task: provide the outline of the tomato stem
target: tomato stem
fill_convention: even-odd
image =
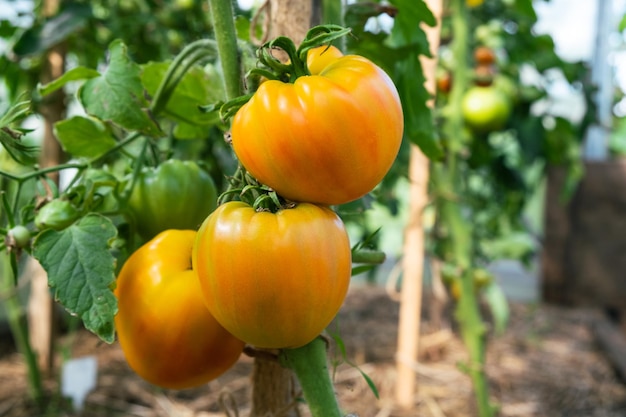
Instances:
[[[488,382],[484,369],[485,357],[485,328],[476,296],[474,280],[471,274],[473,259],[472,227],[464,217],[459,199],[455,198],[442,198],[440,209],[442,221],[446,224],[449,230],[451,247],[451,258],[461,271],[460,284],[460,296],[455,309],[455,318],[459,324],[462,337],[469,354],[469,361],[465,369],[472,381],[479,417],[493,417],[497,411],[489,399]],[[457,61],[452,74],[454,81],[450,95],[450,110],[444,133],[450,140],[449,150],[444,167],[436,165],[433,171],[437,179],[439,191],[448,196],[465,195],[462,191],[465,185],[458,166],[461,159],[464,123],[460,109],[463,95],[470,81],[468,64],[469,46],[471,35],[468,24],[469,18],[465,0],[454,0],[450,4],[454,37],[451,48]]]
[[[191,43],[182,50],[170,65],[154,96],[151,106],[151,110],[154,114],[158,114],[167,103],[179,82],[188,70],[199,61],[206,58],[214,56],[217,50],[217,45],[215,41],[208,39],[202,39]]]
[[[226,100],[231,100],[241,95],[243,90],[243,79],[242,75],[240,57],[235,27],[232,1],[228,0],[208,0],[221,65],[226,94]]]
[[[327,344],[323,338],[319,337],[302,347],[293,349],[283,349],[280,354],[280,359],[283,364],[294,371],[298,379],[303,392],[304,397],[308,404],[312,417],[341,417],[341,414],[330,376],[327,360]]]

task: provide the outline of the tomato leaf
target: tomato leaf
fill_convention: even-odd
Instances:
[[[63,120],[56,123],[54,127],[54,131],[64,150],[74,156],[81,157],[95,157],[101,155],[115,146],[116,142],[114,138],[104,124],[98,120],[80,116],[76,116],[69,119]]]
[[[428,41],[425,32],[419,28],[419,22],[422,22],[429,26],[434,27],[436,24],[436,19],[426,4],[423,0],[393,0],[390,2],[400,10],[395,17],[393,26],[390,36],[388,40],[389,44],[396,48],[418,45],[421,53],[430,57],[430,51],[428,45]]]
[[[405,130],[405,137],[418,146],[429,159],[438,159],[443,155],[443,151],[436,137],[435,132],[432,111],[427,107],[426,103],[430,96],[424,86],[425,80],[420,62],[417,55],[412,54],[406,59],[397,63],[396,82],[402,104],[404,114]]]
[[[109,48],[110,58],[109,66],[101,76],[89,80],[79,89],[78,96],[87,113],[102,120],[111,121],[126,129],[140,131],[148,135],[155,136],[160,135],[160,129],[149,112],[147,101],[144,96],[144,92],[140,77],[140,67],[128,58],[126,45],[120,39],[112,42]]]
[[[72,69],[66,72],[60,77],[44,85],[39,84],[37,88],[39,92],[43,97],[65,86],[68,82],[93,78],[101,76],[99,72],[93,69],[80,66]]]
[[[70,313],[78,315],[83,321],[86,328],[98,335],[105,342],[110,343],[114,342],[114,316],[117,311],[117,301],[110,288],[115,279],[115,260],[109,249],[109,241],[117,235],[117,230],[108,218],[95,214],[90,214],[62,231],[47,230],[38,235],[33,243],[34,249],[33,254],[47,272],[49,285],[54,291],[54,296]]]

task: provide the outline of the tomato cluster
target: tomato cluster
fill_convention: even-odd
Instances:
[[[232,122],[232,141],[234,150],[243,167],[259,181],[287,201],[276,212],[258,211],[243,202],[227,202],[210,215],[200,228],[193,253],[193,265],[199,276],[205,300],[210,311],[227,330],[245,342],[261,348],[295,348],[310,342],[329,324],[343,303],[351,274],[351,247],[342,220],[327,206],[352,201],[371,191],[389,170],[399,150],[403,132],[403,115],[397,91],[390,79],[378,66],[361,56],[345,55],[332,46],[311,49],[306,56],[306,65],[310,73],[291,82],[266,80],[247,103],[238,110]]]
[[[510,116],[512,108],[511,99],[501,84],[505,77],[497,73],[497,56],[493,49],[480,45],[474,49],[474,59],[475,63],[474,74],[474,84],[465,93],[461,104],[464,120],[471,129],[479,133],[483,133],[500,130],[504,128]]]
[[[376,65],[360,56],[344,56],[334,47],[323,47],[310,50],[305,64],[310,73],[291,82],[265,81],[247,103],[239,109],[232,122],[232,146],[244,169],[254,177],[256,194],[271,199],[275,206],[259,208],[251,201],[229,201],[215,208],[215,189],[212,182],[195,164],[170,161],[140,173],[128,201],[133,223],[148,242],[131,255],[119,274],[116,291],[120,307],[115,321],[119,340],[131,367],[146,380],[165,387],[183,388],[201,384],[221,374],[236,361],[245,344],[276,349],[301,347],[316,338],[335,316],[345,299],[351,274],[351,247],[344,223],[329,206],[354,201],[372,190],[389,170],[400,147],[403,131],[403,115],[397,91],[388,76]],[[240,191],[241,198],[245,200],[247,186]],[[199,231],[171,229],[194,229],[200,223]]]

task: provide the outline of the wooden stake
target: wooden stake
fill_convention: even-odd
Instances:
[[[413,364],[417,362],[419,342],[424,258],[424,234],[422,218],[423,211],[428,201],[428,195],[429,161],[417,146],[411,145],[409,172],[410,187],[409,192],[409,218],[405,231],[402,286],[398,336],[397,365],[397,375],[395,391],[396,402],[401,408],[410,409],[415,406],[416,377]],[[427,0],[426,3],[437,19],[438,23],[436,27],[426,29],[433,59],[420,58],[426,80],[426,89],[434,96],[436,89],[436,76],[437,58],[442,10],[442,0]],[[431,100],[429,106],[433,106],[435,101]]]
[[[37,356],[39,366],[42,371],[51,373],[53,365],[53,346],[55,334],[55,305],[50,294],[46,272],[38,265],[32,265],[33,274],[31,280],[31,287],[28,308],[29,336],[31,345]],[[58,165],[61,161],[62,155],[62,150],[53,133],[53,124],[64,117],[66,108],[64,93],[60,90],[47,97],[40,110],[44,118],[44,133],[40,164],[42,168]],[[44,67],[41,77],[42,84],[47,83],[63,75],[65,64],[65,45],[57,45],[49,50],[44,57]],[[42,6],[42,16],[52,16],[56,14],[59,8],[59,0],[44,0]],[[58,173],[52,173],[51,178],[58,183]]]

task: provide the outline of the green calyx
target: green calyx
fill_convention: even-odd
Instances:
[[[218,197],[218,206],[229,201],[238,200],[242,201],[250,205],[257,211],[268,211],[274,213],[282,209],[294,207],[294,203],[286,200],[281,197],[269,187],[260,183],[253,177],[241,166],[240,166],[232,177],[228,178],[230,183],[228,189]]]
[[[258,67],[249,71],[248,76],[277,80],[287,83],[293,83],[299,77],[311,75],[307,65],[307,54],[309,50],[321,46],[328,45],[335,40],[349,34],[351,30],[338,25],[320,25],[312,28],[308,31],[300,46],[296,47],[295,43],[290,38],[282,36],[267,42],[257,50]],[[222,120],[226,120],[231,117],[251,98],[253,94],[249,94],[232,99],[221,105],[219,110]],[[287,55],[288,59],[286,63],[275,57],[272,51],[281,50]],[[212,109],[204,109],[207,111]]]
[[[257,55],[260,63],[268,69],[257,68],[251,71],[252,72],[270,79],[274,79],[292,83],[298,78],[302,76],[310,75],[306,62],[307,60],[307,54],[310,49],[329,44],[333,41],[342,37],[350,33],[350,29],[335,25],[320,25],[312,28],[308,31],[300,46],[296,48],[294,42],[290,39],[286,37],[279,37],[266,43],[258,50]],[[286,53],[289,59],[287,63],[282,62],[272,54],[272,50],[280,49]]]

